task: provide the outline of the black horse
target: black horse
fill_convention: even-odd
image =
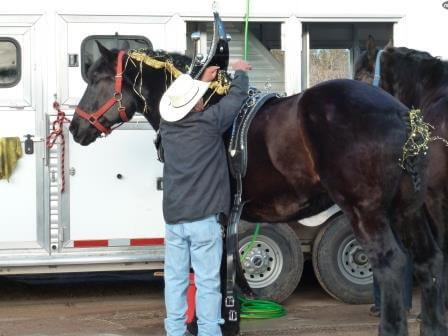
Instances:
[[[429,53],[403,47],[392,47],[390,43],[380,52],[376,47],[374,39],[370,35],[365,50],[356,61],[355,70],[355,79],[372,83],[376,69],[377,78],[377,85],[394,96],[410,108],[420,109],[426,122],[434,127],[431,136],[438,140],[431,142],[429,150],[428,191],[425,197],[426,210],[430,217],[431,230],[444,254],[443,282],[445,298],[445,307],[448,308],[448,189],[448,151],[446,139],[448,139],[448,63],[430,55]],[[415,274],[421,282],[430,282],[433,280],[418,266]],[[425,250],[415,250],[414,259],[418,261],[422,254],[432,253]],[[415,241],[408,241],[407,245],[415,244]]]
[[[250,221],[285,222],[318,212],[328,207],[330,201],[337,203],[349,218],[356,237],[368,255],[382,292],[382,307],[379,334],[385,336],[407,335],[407,323],[402,294],[406,256],[396,237],[397,227],[406,225],[410,235],[421,237],[415,241],[416,246],[432,253],[423,253],[418,261],[419,267],[424,268],[430,281],[423,282],[423,308],[428,327],[421,330],[423,335],[446,335],[442,310],[440,281],[442,258],[428,232],[428,224],[422,207],[426,184],[425,159],[418,160],[414,166],[422,183],[417,189],[412,177],[398,165],[405,143],[409,136],[407,126],[408,109],[387,93],[364,83],[348,80],[334,80],[320,84],[297,95],[272,100],[263,106],[255,118],[248,134],[249,161],[247,173],[243,182],[244,198],[247,202],[242,217]],[[183,69],[190,61],[183,56],[170,54],[139,56],[122,55],[116,50],[110,51],[100,46],[101,58],[93,64],[88,74],[89,83],[70,125],[70,130],[76,142],[87,146],[102,134],[95,125],[101,124],[106,130],[132,116],[137,111],[148,110],[144,115],[154,129],[158,129],[160,119],[158,107],[161,96],[172,79],[166,67],[154,66],[154,60]],[[93,117],[116,92],[116,66],[124,69],[120,105],[110,107],[100,118]],[[141,88],[135,86],[135,78],[143,78]],[[129,62],[135,63],[138,58],[143,66],[125,65]],[[126,114],[124,119],[119,114]]]

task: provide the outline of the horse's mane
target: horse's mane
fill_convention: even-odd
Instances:
[[[145,64],[156,69],[164,69],[176,78],[182,73],[187,73],[191,64],[191,58],[187,56],[175,52],[171,53],[161,50],[156,50],[156,51],[145,49],[140,49],[138,50],[129,50],[128,54],[134,65],[136,66],[135,61]],[[218,73],[218,78],[211,82],[209,88],[219,95],[223,95],[227,94],[230,87],[230,78],[227,73],[219,75]]]
[[[168,52],[164,50],[158,49],[160,50],[144,49],[140,49],[136,50],[129,51],[136,54],[140,53],[161,62],[172,62],[175,68],[176,68],[182,72],[185,73],[188,71],[191,64],[192,59],[185,55],[175,52]]]
[[[436,58],[427,52],[413,49],[411,49],[404,47],[396,47],[394,49],[396,53],[401,55],[412,59],[415,61],[419,62],[423,60],[431,60]]]
[[[448,84],[448,61],[444,61],[437,57],[433,56],[427,52],[403,47],[393,47],[388,49],[392,55],[396,55],[399,59],[397,66],[401,67],[402,73],[407,75],[407,76],[411,82],[416,76],[420,79],[425,81],[427,85],[434,86],[444,83]]]

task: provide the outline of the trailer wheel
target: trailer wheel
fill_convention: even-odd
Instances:
[[[301,248],[300,241],[294,231],[286,224],[269,224],[263,223],[260,227],[259,233],[251,250],[242,262],[243,271],[249,285],[257,296],[279,302],[283,301],[290,296],[297,286],[300,280],[303,269],[303,256]],[[242,256],[246,247],[250,244],[255,229],[256,223],[241,222],[239,234],[239,254]]]
[[[312,261],[315,274],[319,282],[325,291],[333,297],[345,303],[360,304],[371,303],[373,299],[372,290],[373,276],[372,269],[367,256],[357,241],[353,233],[347,217],[342,214],[334,218],[324,227],[321,230],[315,239],[313,246]]]

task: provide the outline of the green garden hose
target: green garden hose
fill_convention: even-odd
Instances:
[[[248,57],[248,32],[249,8],[249,1],[251,0],[246,0],[246,7],[245,24],[245,28],[244,53],[244,60],[247,61]]]
[[[276,318],[281,317],[286,315],[285,308],[281,305],[275,302],[269,300],[251,299],[247,299],[239,297],[241,304],[241,308],[240,317],[248,319],[263,319]]]
[[[281,317],[287,314],[283,306],[275,302],[269,300],[251,299],[246,299],[242,297],[238,297],[241,304],[241,308],[240,317],[248,319],[265,319]],[[259,233],[260,225],[261,224],[257,223],[254,233],[249,244],[245,247],[241,259],[241,263],[247,256],[247,255],[252,249],[255,243],[255,241]]]
[[[256,239],[259,233],[260,225],[261,224],[257,223],[256,226],[254,233],[250,242],[248,246],[246,246],[240,259],[241,261],[242,264],[243,262],[247,256],[247,255],[252,249]]]

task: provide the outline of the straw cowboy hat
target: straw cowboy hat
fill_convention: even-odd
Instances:
[[[180,120],[188,114],[208,89],[210,83],[197,80],[194,80],[190,75],[182,74],[174,81],[164,94],[161,99],[159,107],[160,115],[165,121],[172,122]]]

